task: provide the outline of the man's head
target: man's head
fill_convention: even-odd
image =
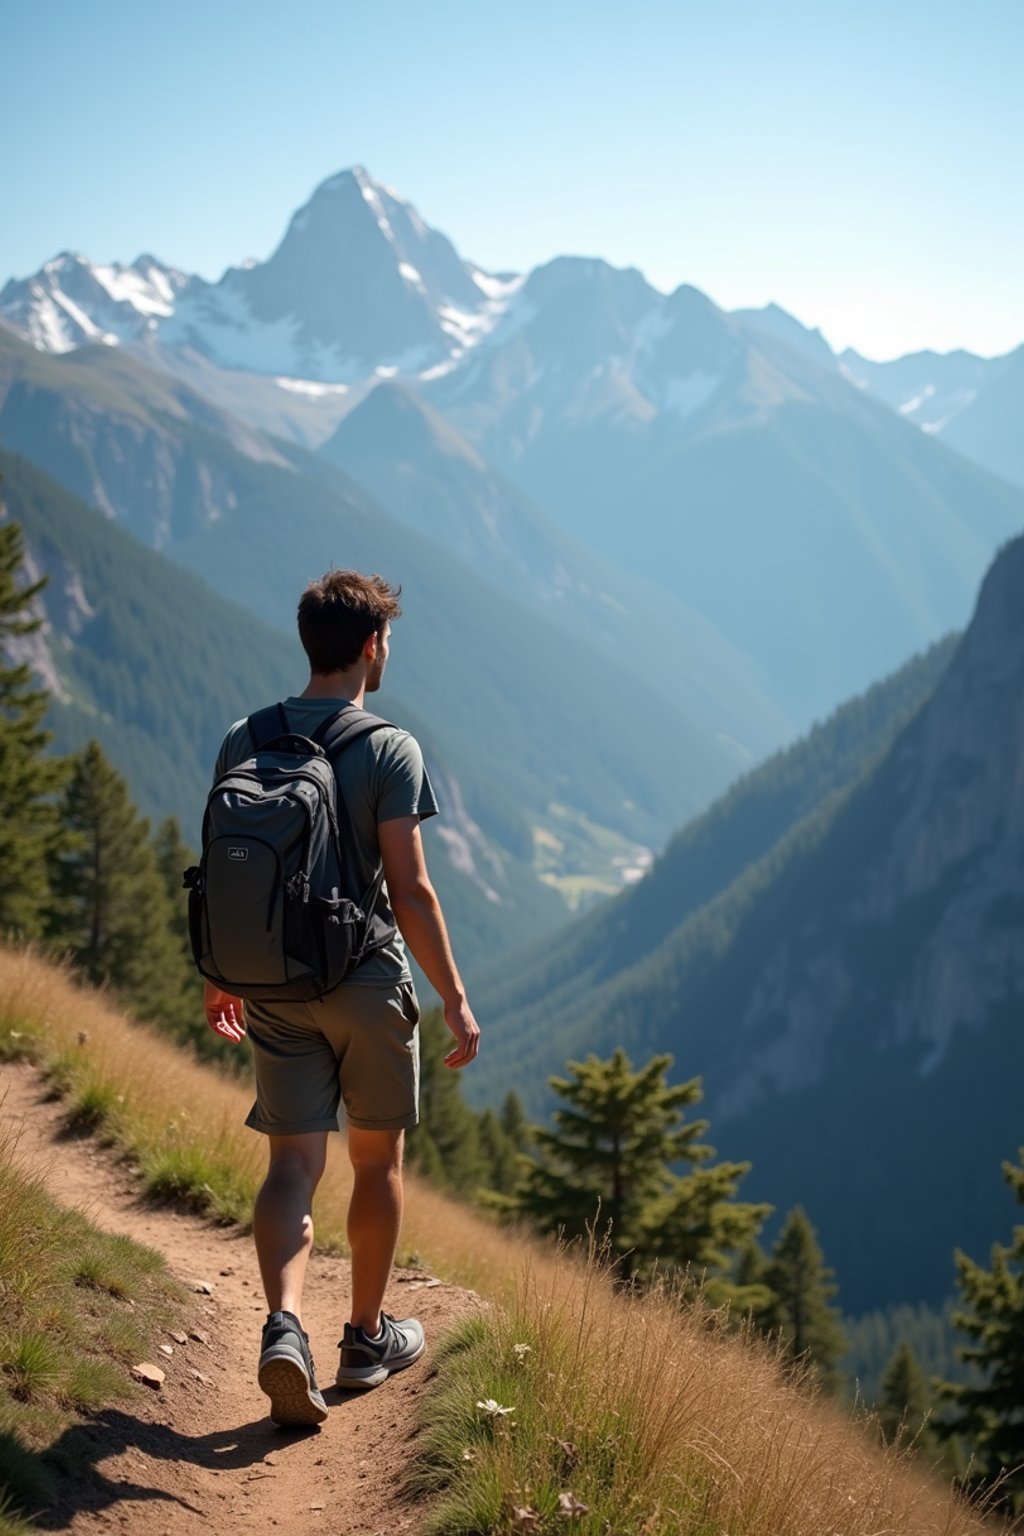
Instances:
[[[365,656],[368,666],[365,686],[368,693],[379,688],[387,658],[390,622],[400,616],[400,588],[393,588],[379,575],[366,576],[351,570],[332,570],[307,587],[301,596],[298,609],[299,636],[314,675],[325,675],[349,670]]]

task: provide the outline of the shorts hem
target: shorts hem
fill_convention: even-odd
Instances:
[[[327,1119],[273,1123],[264,1121],[251,1111],[243,1123],[249,1128],[263,1135],[297,1135],[318,1132],[337,1132],[341,1129],[337,1116]]]
[[[419,1115],[418,1110],[403,1116],[398,1116],[377,1120],[369,1120],[361,1117],[347,1116],[348,1124],[357,1129],[370,1131],[379,1130],[398,1130],[411,1129],[419,1123]]]

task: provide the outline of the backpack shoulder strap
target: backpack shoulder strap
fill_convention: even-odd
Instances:
[[[357,740],[381,728],[391,727],[392,723],[356,707],[346,707],[320,725],[311,738],[317,745],[321,746],[329,760],[334,763],[344,750]]]
[[[268,742],[277,737],[289,734],[289,726],[283,704],[279,703],[260,710],[249,716],[246,723],[254,750],[258,750]]]

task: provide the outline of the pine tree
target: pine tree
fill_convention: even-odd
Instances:
[[[955,1256],[963,1308],[954,1315],[955,1324],[972,1342],[957,1351],[965,1362],[971,1362],[982,1374],[981,1382],[941,1384],[941,1397],[954,1405],[954,1415],[940,1426],[943,1436],[963,1436],[972,1452],[979,1481],[991,1483],[1001,1479],[1000,1496],[1018,1513],[1024,1513],[1024,1224],[1014,1226],[1010,1245],[994,1244],[991,1253],[991,1268],[987,1270],[959,1250]],[[1024,1204],[1024,1149],[1020,1149],[1019,1164],[1003,1163],[1003,1175],[1019,1202]]]
[[[529,1141],[529,1127],[520,1098],[513,1090],[509,1090],[504,1099],[501,1112],[501,1126],[505,1135],[518,1152],[524,1151]]]
[[[420,1122],[407,1136],[407,1160],[411,1166],[441,1187],[461,1195],[472,1197],[487,1183],[487,1163],[481,1151],[477,1117],[462,1099],[459,1075],[444,1065],[444,1056],[451,1048],[452,1041],[440,1011],[427,1011],[420,1023]]]
[[[508,1195],[514,1190],[519,1174],[519,1151],[517,1145],[510,1139],[497,1115],[490,1109],[485,1109],[478,1118],[478,1132],[481,1154],[487,1170],[484,1181],[486,1188],[499,1194]]]
[[[24,548],[20,524],[13,522],[0,527],[0,872],[0,932],[38,938],[42,931],[48,895],[46,868],[60,835],[54,799],[66,777],[66,764],[44,755],[52,735],[41,726],[50,702],[49,693],[33,686],[31,670],[26,663],[11,664],[12,641],[38,632],[43,619],[31,616],[31,607],[47,580],[23,583]]]
[[[671,1087],[665,1079],[672,1057],[659,1054],[636,1072],[621,1047],[606,1061],[592,1055],[583,1063],[569,1062],[569,1078],[552,1078],[550,1084],[565,1104],[554,1112],[555,1129],[533,1129],[532,1139],[539,1156],[521,1159],[525,1171],[509,1205],[544,1231],[577,1237],[596,1225],[600,1236],[606,1228],[623,1279],[642,1274],[657,1260],[664,1267],[724,1268],[728,1251],[763,1219],[764,1208],[734,1206],[732,1196],[746,1165],[724,1164],[717,1168],[703,1167],[714,1151],[699,1141],[707,1129],[707,1121],[685,1121],[685,1110],[702,1098],[699,1078]],[[672,1164],[689,1165],[691,1171],[682,1177],[673,1173]]]
[[[739,1182],[750,1171],[749,1163],[724,1162],[708,1167],[697,1167],[686,1176],[673,1178],[668,1192],[652,1206],[646,1221],[645,1253],[664,1263],[687,1270],[710,1304],[744,1310],[766,1299],[761,1288],[752,1288],[728,1278],[736,1253],[753,1240],[772,1209],[771,1205],[743,1203],[736,1199]]]
[[[72,759],[71,777],[59,808],[66,840],[53,861],[50,937],[67,951],[92,982],[109,985],[126,1005],[143,1017],[173,1022],[179,1020],[182,997],[191,980],[175,929],[174,915],[146,823],[131,802],[127,785],[104,756],[97,742],[91,742]]]
[[[839,1288],[834,1284],[834,1272],[825,1266],[814,1228],[800,1207],[789,1213],[761,1278],[772,1294],[772,1304],[757,1315],[757,1320],[764,1329],[780,1334],[791,1358],[811,1364],[818,1381],[828,1390],[835,1390],[839,1383],[838,1362],[847,1349],[838,1311],[828,1304]]]
[[[902,1445],[913,1443],[918,1449],[933,1453],[935,1448],[932,1432],[927,1422],[931,1407],[930,1395],[924,1374],[910,1345],[904,1341],[893,1352],[882,1379],[879,1399],[876,1406],[881,1433],[887,1442]]]

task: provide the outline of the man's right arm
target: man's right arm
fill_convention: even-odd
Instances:
[[[441,908],[427,872],[418,816],[403,816],[380,822],[377,829],[389,900],[402,936],[425,975],[442,999],[445,1021],[457,1044],[444,1060],[452,1068],[462,1067],[477,1057],[480,1032],[467,1001],[465,991],[454,960]]]

